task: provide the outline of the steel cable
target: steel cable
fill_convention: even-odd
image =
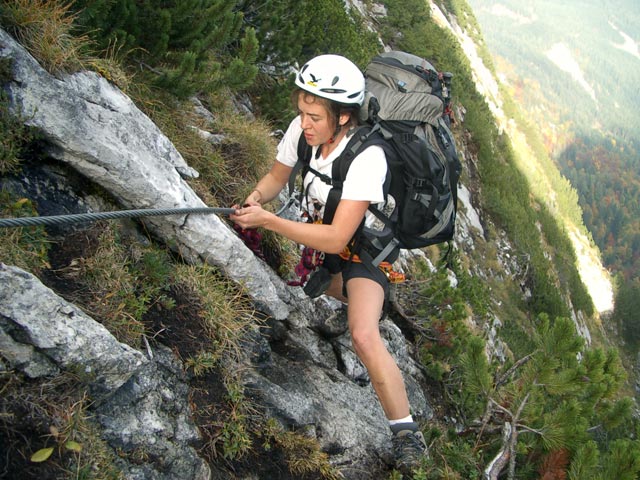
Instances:
[[[236,209],[230,208],[202,207],[197,207],[193,208],[155,209],[122,210],[120,211],[74,214],[34,217],[0,218],[0,228],[62,224],[94,221],[106,219],[113,219],[133,217],[175,215],[196,214],[217,214],[228,215],[234,213]]]

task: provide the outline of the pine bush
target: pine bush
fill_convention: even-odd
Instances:
[[[125,0],[110,1],[106,0],[99,1],[77,0],[74,5],[78,12],[78,25],[95,38],[101,48],[107,50],[118,44],[118,50],[125,53],[129,63],[147,72],[152,79],[152,83],[184,99],[198,92],[210,93],[224,87],[243,88],[252,83],[257,73],[256,61],[258,44],[253,28],[244,28],[242,13],[237,10],[237,3],[220,0],[173,0],[164,2]]]

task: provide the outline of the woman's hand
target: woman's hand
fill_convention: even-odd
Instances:
[[[243,228],[254,228],[263,227],[267,221],[268,218],[274,214],[265,210],[264,210],[260,204],[256,202],[248,202],[243,207],[235,206],[233,207],[236,208],[236,213],[229,216],[231,220]]]
[[[244,204],[242,205],[260,205],[264,202],[262,202],[263,198],[261,191],[254,189],[248,196],[245,200]]]
[[[273,213],[263,209],[259,203],[251,201],[242,206],[234,205],[236,212],[228,217],[242,228],[247,229],[264,228],[284,236],[293,241],[327,253],[340,253],[350,241],[364,217],[369,205],[369,201],[353,200],[340,200],[332,224],[316,224],[293,221],[279,217]]]

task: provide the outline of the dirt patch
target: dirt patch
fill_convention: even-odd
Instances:
[[[99,246],[99,237],[101,230],[101,224],[95,224],[91,229],[75,231],[65,236],[51,239],[52,245],[48,253],[50,268],[43,270],[40,274],[40,280],[63,298],[72,303],[84,303],[89,299],[82,283],[73,274],[74,270],[78,270],[78,265],[83,259],[93,255]]]

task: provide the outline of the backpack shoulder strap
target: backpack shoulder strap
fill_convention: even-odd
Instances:
[[[305,163],[309,165],[312,153],[312,147],[308,145],[304,136],[304,132],[301,132],[299,137],[297,149],[298,161]]]
[[[384,145],[384,139],[378,134],[376,129],[369,127],[363,126],[358,128],[349,141],[341,155],[333,162],[332,171],[332,188],[329,194],[325,208],[323,223],[328,224],[332,222],[336,210],[342,194],[342,187],[347,175],[349,169],[353,161],[360,152],[372,145]]]
[[[304,136],[304,132],[301,132],[298,142],[297,151],[297,160],[290,174],[288,182],[289,195],[293,194],[295,186],[295,180],[298,174],[302,169],[304,177],[306,170],[309,166],[312,153],[312,147],[308,145]]]
[[[310,164],[312,153],[312,147],[308,145],[304,136],[304,131],[300,135],[298,142],[297,153],[298,159],[292,170],[289,177],[288,184],[290,195],[294,190],[296,175],[301,172],[303,178],[309,172],[311,172],[318,177],[325,183],[329,185],[333,185],[331,177],[316,170],[310,166]]]

